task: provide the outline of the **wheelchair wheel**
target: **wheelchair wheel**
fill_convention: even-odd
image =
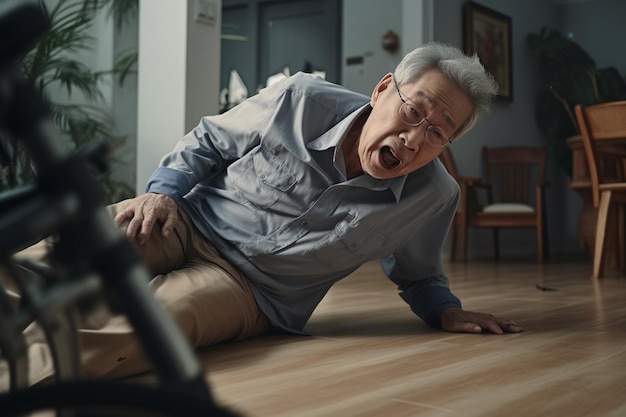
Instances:
[[[220,407],[207,398],[203,399],[180,390],[136,384],[104,381],[86,381],[33,387],[15,392],[0,395],[0,416],[7,417],[145,417],[243,417],[238,414]]]

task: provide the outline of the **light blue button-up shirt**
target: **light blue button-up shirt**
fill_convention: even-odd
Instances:
[[[366,175],[347,180],[341,144],[354,121],[369,108],[369,98],[311,75],[299,73],[265,89],[224,114],[204,117],[198,126],[182,138],[173,151],[164,157],[148,182],[147,191],[169,195],[184,207],[201,233],[213,242],[221,254],[249,277],[253,293],[260,307],[275,325],[290,331],[300,332],[318,304],[332,285],[367,261],[381,259],[383,270],[398,287],[401,296],[422,319],[436,326],[443,309],[461,304],[450,291],[448,280],[442,271],[441,256],[442,247],[459,199],[459,186],[437,159],[407,176],[380,181]]]

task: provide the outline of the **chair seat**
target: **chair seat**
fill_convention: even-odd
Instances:
[[[535,211],[533,207],[528,205],[517,203],[497,203],[495,204],[491,204],[483,207],[482,211],[486,213],[515,213],[519,212],[524,213],[534,213]]]
[[[474,213],[470,219],[468,219],[468,225],[476,227],[509,228],[532,227],[537,228],[541,220],[535,212],[496,212],[498,211],[486,212],[482,211]]]

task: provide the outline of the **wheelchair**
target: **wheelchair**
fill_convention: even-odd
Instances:
[[[59,134],[53,127],[46,103],[31,84],[19,76],[19,64],[26,52],[48,28],[47,17],[36,1],[8,1],[0,5],[0,130],[5,130],[21,141],[30,156],[37,175],[34,182],[0,193],[0,273],[18,288],[21,298],[18,306],[7,296],[7,289],[0,279],[0,363],[4,363],[8,377],[8,391],[0,393],[0,416],[32,416],[95,417],[116,416],[187,417],[202,416],[235,417],[235,413],[217,404],[193,350],[171,316],[158,304],[147,284],[151,278],[132,245],[115,226],[105,208],[102,188],[92,174],[94,168],[106,162],[107,145],[101,145],[79,152],[66,150],[61,144]],[[81,375],[80,346],[77,330],[78,318],[99,302],[107,304],[112,310],[126,315],[153,367],[157,379],[155,383],[87,379]],[[34,322],[41,328],[51,353],[55,372],[51,379],[39,384],[29,385],[28,341],[23,331]],[[14,254],[45,238],[51,240],[50,262],[44,265],[17,258]]]

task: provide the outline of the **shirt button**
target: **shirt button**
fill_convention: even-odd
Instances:
[[[352,249],[356,249],[358,247],[358,243],[353,243],[350,245]]]
[[[261,173],[260,175],[259,173],[259,177],[261,180],[265,180],[266,176],[265,174]]]

